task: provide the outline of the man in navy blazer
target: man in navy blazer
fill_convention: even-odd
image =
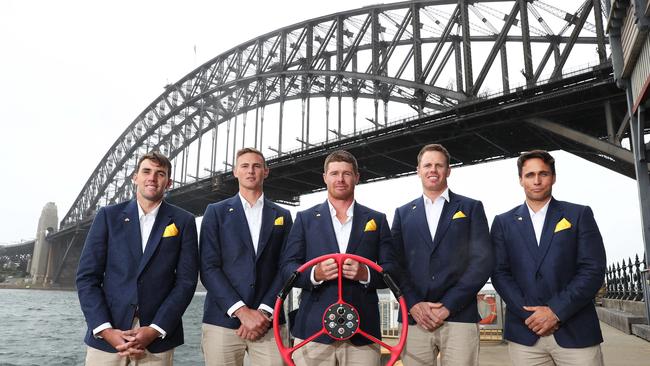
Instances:
[[[509,342],[509,353],[514,365],[544,364],[549,365],[603,365],[600,344],[603,340],[594,304],[594,298],[603,283],[606,269],[605,251],[599,230],[589,207],[555,200],[552,196],[552,187],[556,180],[555,161],[547,151],[536,150],[521,154],[517,162],[520,183],[526,196],[525,203],[494,218],[491,234],[496,256],[496,265],[492,276],[494,287],[506,302],[505,337]]]
[[[390,232],[385,215],[361,205],[354,198],[354,189],[359,180],[358,164],[353,155],[346,151],[340,150],[332,153],[325,160],[323,177],[327,188],[327,200],[323,203],[298,213],[287,243],[287,248],[283,255],[283,272],[285,277],[289,276],[302,264],[314,258],[331,253],[345,253],[358,255],[383,265],[391,249]],[[303,272],[296,281],[296,286],[302,288],[299,307],[290,330],[298,342],[313,335],[323,328],[323,316],[327,308],[338,301],[338,267],[334,259],[328,259]],[[343,285],[342,299],[358,311],[361,329],[375,337],[381,339],[377,289],[386,287],[379,273],[356,261],[348,258],[342,265]],[[380,357],[379,347],[366,338],[358,334],[348,340],[335,343],[334,339],[323,335],[294,352],[294,360],[297,365],[378,365]]]
[[[202,345],[206,366],[223,365],[242,366],[246,351],[252,365],[269,366],[283,364],[270,327],[276,298],[282,287],[279,263],[281,253],[292,225],[290,212],[267,199],[263,196],[263,182],[270,172],[261,151],[251,148],[238,150],[233,175],[238,179],[239,193],[233,197],[208,206],[201,224],[200,247],[201,279],[207,291],[204,307]]]
[[[152,152],[140,157],[133,179],[136,189],[136,199],[126,202],[100,208],[89,231],[79,262],[76,282],[80,304],[88,326],[85,342],[88,346],[87,350],[86,365],[120,365],[127,364],[125,357],[152,365],[172,365],[174,347],[183,344],[182,316],[193,297],[197,282],[198,268],[198,251],[195,218],[190,213],[163,201],[164,192],[171,184],[171,164],[167,158],[158,152]]]
[[[428,144],[420,150],[417,160],[417,174],[421,181],[423,192],[422,196],[398,208],[391,228],[396,257],[396,265],[402,269],[398,281],[410,311],[407,342],[402,357],[405,366],[418,365],[435,365],[440,352],[442,366],[456,365],[469,366],[478,364],[479,338],[478,323],[480,319],[477,307],[477,294],[489,277],[493,264],[493,256],[486,216],[481,202],[453,193],[448,189],[447,180],[450,174],[450,154],[441,144]]]

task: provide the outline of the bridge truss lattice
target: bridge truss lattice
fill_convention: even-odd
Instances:
[[[213,58],[175,83],[167,85],[163,93],[144,109],[117,139],[96,167],[61,223],[64,228],[92,217],[99,206],[130,199],[134,194],[130,179],[140,156],[151,150],[158,150],[173,159],[174,187],[181,187],[198,179],[231,169],[236,149],[246,146],[257,147],[267,155],[281,156],[308,149],[321,143],[350,137],[370,129],[381,130],[393,119],[406,113],[420,117],[491,97],[496,94],[533,87],[549,80],[558,80],[574,68],[607,63],[609,51],[603,28],[605,5],[599,0],[590,0],[553,4],[553,0],[478,1],[458,0],[428,0],[371,6],[312,19],[273,31],[241,44]]]

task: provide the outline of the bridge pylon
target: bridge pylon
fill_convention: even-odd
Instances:
[[[45,283],[49,277],[48,264],[50,260],[51,252],[51,246],[48,241],[47,236],[52,233],[57,231],[58,225],[58,211],[54,202],[49,202],[43,207],[36,231],[36,238],[30,267],[29,271],[31,275],[32,283],[37,284]]]

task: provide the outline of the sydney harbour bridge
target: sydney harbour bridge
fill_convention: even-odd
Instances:
[[[616,86],[607,29],[611,5],[608,0],[563,1],[522,0],[508,1],[429,0],[377,5],[314,18],[266,33],[223,52],[164,89],[126,128],[99,162],[55,231],[47,236],[47,268],[41,276],[46,282],[72,287],[79,255],[88,229],[99,207],[135,197],[131,179],[139,157],[150,150],[159,150],[173,160],[173,186],[166,199],[200,216],[208,203],[233,195],[238,187],[231,171],[236,150],[249,145],[264,151],[272,172],[264,184],[267,197],[283,203],[298,204],[301,195],[322,189],[322,162],[330,150],[344,147],[358,157],[363,183],[414,174],[416,153],[424,143],[440,142],[450,150],[454,167],[514,157],[529,149],[565,150],[635,180],[635,161],[630,143],[630,121],[625,91]]]

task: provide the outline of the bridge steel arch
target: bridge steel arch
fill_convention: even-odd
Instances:
[[[369,131],[380,131],[389,125],[389,111],[407,108],[415,118],[422,118],[509,93],[533,88],[565,78],[567,70],[578,65],[608,65],[608,41],[603,32],[603,6],[599,0],[576,1],[575,8],[564,11],[546,1],[534,0],[499,1],[427,0],[371,6],[315,18],[273,31],[241,44],[217,56],[165,88],[164,92],[143,110],[118,138],[99,162],[61,223],[63,229],[91,220],[99,206],[130,199],[134,193],[130,181],[139,157],[151,150],[159,150],[174,160],[174,190],[200,181],[204,172],[211,176],[230,169],[235,150],[245,144],[275,153],[275,158],[357,136]],[[297,102],[300,113],[287,114],[285,103]],[[317,100],[324,105],[315,116],[312,106]],[[617,146],[626,134],[622,133],[610,142]],[[265,109],[278,113],[271,123]],[[249,114],[254,114],[254,125],[248,121]],[[543,128],[548,123],[532,121]],[[365,110],[358,106],[366,100]]]

